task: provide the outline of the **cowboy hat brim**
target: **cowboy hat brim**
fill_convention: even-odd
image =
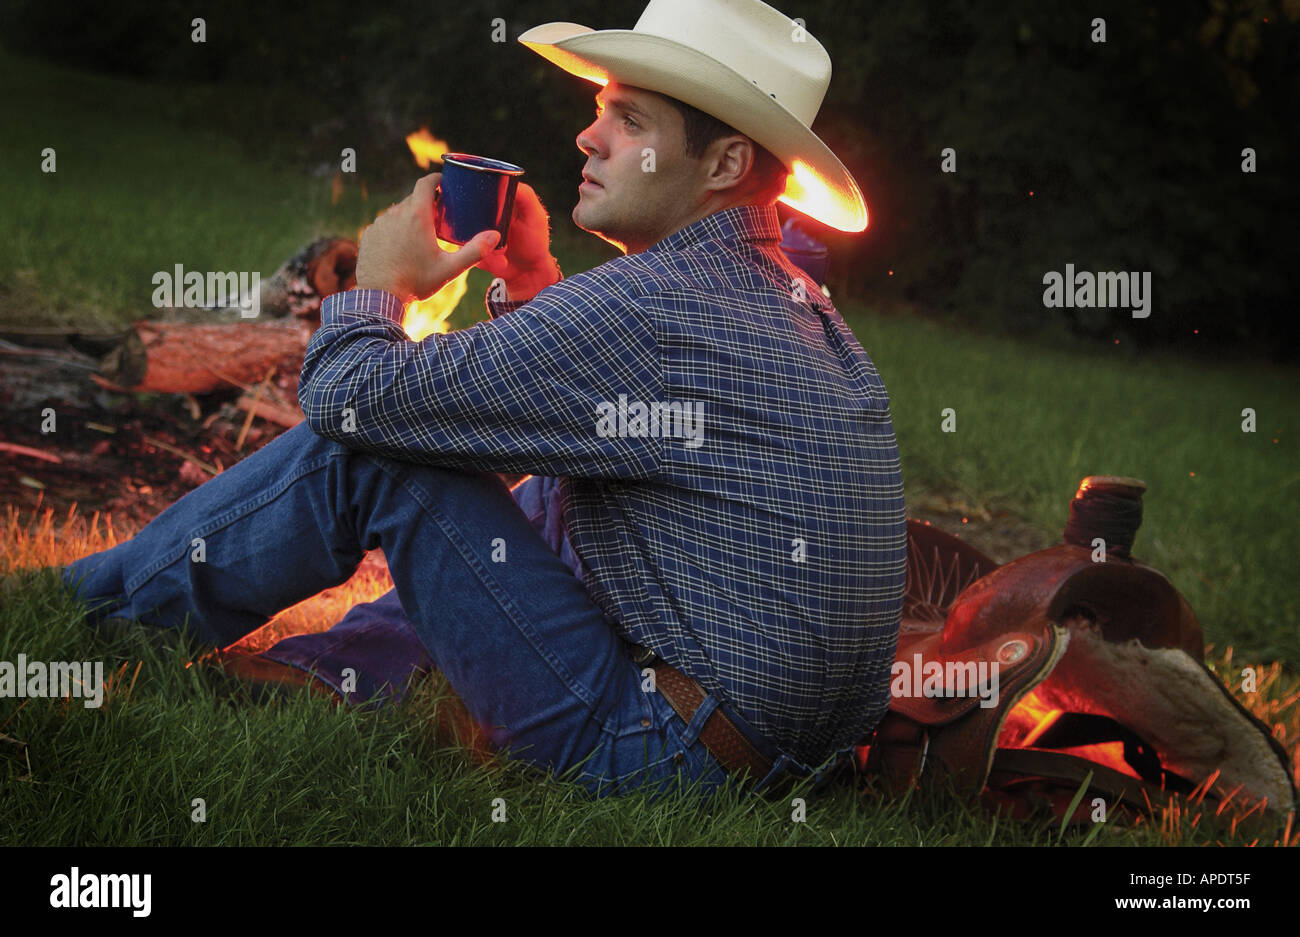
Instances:
[[[573,23],[557,22],[533,27],[518,37],[521,43],[569,73],[601,85],[613,81],[661,93],[709,113],[766,148],[791,171],[786,190],[779,200],[824,224],[843,232],[860,232],[868,226],[866,201],[850,173],[820,138],[782,104],[724,64],[692,48],[661,36],[629,30],[596,30]]]

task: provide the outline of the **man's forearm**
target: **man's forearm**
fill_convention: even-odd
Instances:
[[[626,392],[632,399],[653,400],[663,396],[658,345],[644,315],[633,306],[623,310],[603,296],[567,295],[563,284],[528,303],[495,303],[502,314],[527,306],[525,313],[412,342],[401,329],[402,302],[384,291],[355,289],[329,296],[322,302],[321,325],[309,342],[299,384],[299,399],[311,431],[354,449],[413,462],[444,465],[465,470],[628,479],[653,477],[659,470],[663,442],[657,437],[607,436],[596,431],[594,419],[600,404]],[[574,360],[592,364],[575,371]]]

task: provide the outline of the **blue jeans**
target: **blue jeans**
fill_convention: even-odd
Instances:
[[[63,577],[87,603],[91,618],[114,615],[169,628],[188,628],[213,645],[228,646],[294,603],[348,580],[369,548],[383,547],[403,609],[425,649],[495,746],[602,796],[646,786],[657,794],[692,781],[709,794],[727,775],[697,737],[716,700],[712,696],[688,727],[658,692],[643,692],[641,672],[623,641],[572,571],[540,535],[499,476],[409,463],[357,451],[315,435],[304,423],[180,499],[129,541],[70,564]],[[760,789],[792,770],[782,756]]]

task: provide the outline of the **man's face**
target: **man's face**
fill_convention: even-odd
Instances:
[[[599,236],[629,253],[641,251],[682,227],[709,195],[704,186],[703,162],[685,156],[683,118],[676,108],[655,93],[611,82],[596,95],[596,120],[576,137],[576,144],[588,157],[572,218],[577,226]]]

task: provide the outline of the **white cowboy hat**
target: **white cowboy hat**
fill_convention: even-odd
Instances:
[[[667,95],[716,117],[769,150],[792,172],[781,201],[827,225],[846,232],[861,232],[869,223],[865,199],[848,170],[810,128],[823,100],[831,75],[831,59],[821,44],[790,18],[759,0],[650,0],[633,30],[600,30],[562,21],[529,28],[518,41],[571,74],[605,86],[610,80]]]

